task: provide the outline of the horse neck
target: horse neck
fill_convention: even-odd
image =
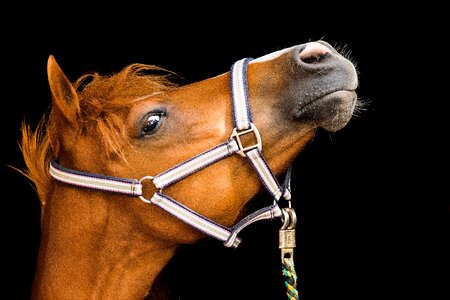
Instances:
[[[42,219],[42,234],[37,267],[33,289],[33,299],[141,299],[146,296],[155,279],[176,251],[176,245],[162,241],[141,230],[139,221],[126,215],[126,210],[118,206],[119,201],[109,194],[106,200],[104,193],[91,193],[89,198],[82,195],[86,192],[65,188],[50,194]]]

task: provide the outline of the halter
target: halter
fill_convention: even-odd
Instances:
[[[279,184],[263,156],[261,137],[257,128],[252,122],[249,101],[247,75],[247,66],[252,58],[244,58],[234,63],[231,68],[230,80],[234,121],[234,128],[229,140],[173,167],[155,176],[146,176],[139,180],[116,177],[90,173],[66,168],[60,165],[54,159],[50,164],[49,172],[54,179],[67,184],[92,189],[123,194],[139,198],[144,202],[156,205],[183,221],[206,234],[223,242],[226,247],[237,247],[242,240],[236,235],[245,227],[256,221],[278,218],[284,219],[284,223],[289,223],[289,218],[294,219],[292,208],[288,213],[279,207],[278,202],[281,197],[288,201],[290,209],[291,196],[290,191],[290,184],[291,168],[289,168],[283,186]],[[199,214],[162,192],[163,188],[175,183],[198,171],[232,155],[237,154],[247,158],[263,184],[274,200],[273,204],[255,211],[231,227],[225,227]],[[143,183],[150,181],[156,186],[156,191],[150,199],[144,197],[142,191]],[[254,145],[244,145],[240,137],[253,134],[256,141]]]

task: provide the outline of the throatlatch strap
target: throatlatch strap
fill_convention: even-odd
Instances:
[[[232,230],[217,223],[199,214],[187,207],[178,202],[166,195],[158,192],[153,195],[151,202],[156,205],[157,205],[179,219],[203,232],[204,233],[219,240],[223,242],[227,241],[232,235]],[[241,240],[240,238],[235,238],[232,242],[230,246],[236,247],[240,244]]]

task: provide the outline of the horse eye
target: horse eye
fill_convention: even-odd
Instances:
[[[147,116],[141,128],[141,135],[143,136],[151,134],[159,127],[161,120],[163,116],[163,113],[154,113]]]

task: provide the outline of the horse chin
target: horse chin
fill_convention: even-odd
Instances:
[[[351,118],[355,110],[357,102],[357,95],[355,91],[351,90],[341,90],[333,92],[309,102],[297,110],[296,114],[296,118],[301,121],[305,121],[309,123],[313,123],[316,127],[321,127],[326,130],[331,132],[335,132],[345,127]]]

